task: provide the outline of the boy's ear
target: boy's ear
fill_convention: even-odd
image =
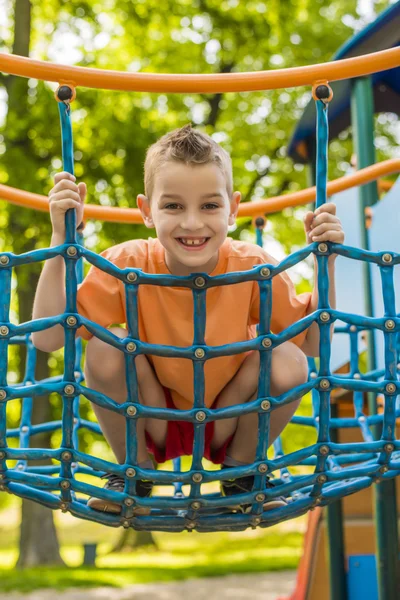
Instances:
[[[237,216],[239,206],[241,199],[241,192],[237,191],[233,193],[232,198],[230,204],[230,212],[228,220],[228,224],[231,226],[235,224]]]
[[[137,199],[137,203],[138,207],[141,212],[146,227],[150,228],[154,228],[151,212],[150,205],[147,197],[142,194],[138,194]]]

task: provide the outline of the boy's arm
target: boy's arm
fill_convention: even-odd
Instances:
[[[332,203],[325,203],[313,212],[309,211],[304,217],[304,224],[307,244],[314,242],[324,242],[328,241],[342,244],[344,240],[344,234],[340,220],[336,215],[336,205]],[[315,357],[319,355],[319,325],[314,321],[307,331],[304,343],[302,344],[301,348],[306,355]],[[328,258],[328,274],[330,283],[329,290],[329,303],[332,308],[336,308],[335,273],[335,262],[337,255],[332,254]],[[318,309],[318,266],[316,258],[314,254],[314,265],[315,269],[314,286],[310,303],[307,312],[309,314]],[[334,324],[331,325],[330,332],[330,337],[332,341]]]
[[[307,331],[305,339],[301,347],[302,351],[308,356],[314,357],[319,356],[320,352],[319,351],[319,325],[314,321]],[[330,255],[328,259],[328,275],[330,283],[329,288],[329,303],[332,308],[336,308],[335,272],[335,265],[336,255]],[[318,289],[317,285],[318,269],[317,259],[314,254],[315,283],[307,313],[308,315],[318,309]],[[332,340],[334,325],[333,323],[330,330],[330,339]]]
[[[74,176],[66,172],[62,172],[55,175],[55,185],[49,193],[49,200],[50,216],[53,230],[51,239],[50,248],[63,244],[65,240],[65,212],[70,209],[76,209],[77,223],[81,223],[83,216],[83,206],[86,194],[86,186],[83,182],[76,186]],[[64,312],[66,303],[65,284],[65,265],[63,256],[57,256],[47,260],[41,273],[35,295],[32,315],[33,319],[55,316]],[[60,324],[48,329],[32,334],[32,341],[35,347],[45,352],[52,352],[62,347],[64,343],[64,329]]]
[[[65,266],[63,256],[58,256],[46,261],[38,282],[34,300],[32,316],[33,319],[54,316],[64,312],[66,303],[65,284]],[[60,324],[53,327],[39,332],[32,333],[32,341],[35,347],[44,352],[51,352],[57,350],[63,346],[64,342],[64,329]],[[50,247],[54,247],[64,243],[63,237],[53,234],[51,240]]]

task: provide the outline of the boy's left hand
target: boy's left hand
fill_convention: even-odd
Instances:
[[[308,211],[304,217],[304,226],[306,234],[307,243],[328,241],[342,244],[344,241],[344,233],[341,222],[336,215],[336,205],[333,203],[325,203],[315,210],[314,212]]]

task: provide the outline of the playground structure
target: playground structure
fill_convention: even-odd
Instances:
[[[398,189],[397,183],[376,208],[369,231],[359,217],[360,237],[345,246],[314,243],[284,259],[278,266],[264,265],[249,272],[212,277],[203,274],[186,277],[154,276],[134,270],[125,273],[82,246],[82,237],[75,232],[75,213],[66,214],[67,235],[65,244],[56,248],[32,251],[23,257],[4,252],[0,257],[0,289],[6,300],[0,308],[0,456],[2,487],[19,496],[108,525],[172,531],[244,530],[249,526],[264,527],[301,514],[314,507],[309,535],[321,523],[319,506],[328,505],[327,512],[330,541],[331,598],[343,600],[347,596],[340,497],[369,489],[373,482],[380,481],[376,489],[378,576],[380,600],[397,598],[397,518],[394,477],[400,473],[399,444],[396,434],[398,379],[397,373],[399,317],[395,302],[394,267],[400,263],[395,240],[388,237],[388,214]],[[314,67],[270,72],[201,77],[106,73],[90,69],[62,67],[1,54],[1,71],[60,82],[58,94],[62,130],[64,170],[73,172],[70,102],[77,85],[171,92],[248,90],[308,84],[313,86],[317,113],[316,188],[271,201],[243,204],[239,214],[255,217],[257,241],[261,246],[264,215],[290,205],[301,204],[316,198],[316,207],[324,203],[329,195],[361,183],[362,215],[365,207],[364,190],[376,199],[376,177],[400,171],[399,159],[366,168],[375,162],[370,152],[373,136],[357,128],[358,171],[326,186],[329,88],[327,82],[355,76],[358,109],[367,123],[373,119],[362,103],[369,93],[366,75],[400,66],[400,48],[396,48],[360,57]],[[185,349],[145,344],[138,339],[136,309],[138,285],[188,286],[193,292],[195,327],[194,345]],[[44,260],[60,254],[65,257],[67,302],[65,314],[14,326],[8,319],[11,271],[15,265]],[[258,338],[219,349],[207,346],[204,339],[206,290],[213,285],[228,285],[251,280],[258,281],[261,299]],[[187,411],[149,409],[138,404],[134,357],[139,353],[187,357],[194,361],[194,409]],[[82,257],[126,282],[129,337],[122,341],[92,322],[82,318],[76,311],[76,284],[82,277]],[[217,411],[204,408],[204,360],[247,350],[260,351],[259,397],[253,403]],[[319,310],[278,334],[269,332],[269,299],[273,276],[307,257],[311,253],[316,254],[319,266],[318,281],[320,297]],[[140,470],[136,460],[135,430],[138,417],[150,417],[191,421],[196,431],[191,469],[182,473],[179,460],[174,461],[174,471]],[[202,464],[205,422],[242,414],[245,409],[259,413],[259,439],[255,464],[226,471],[205,471]],[[82,385],[82,349],[81,340],[75,341],[75,331],[82,323],[96,336],[125,352],[129,389],[127,402],[122,405]],[[318,371],[312,360],[309,382],[278,398],[270,397],[268,383],[272,349],[310,326],[315,321],[320,325],[321,349]],[[98,425],[79,419],[79,395],[127,416],[127,464],[117,465],[79,452],[77,432],[83,426],[99,432]],[[284,455],[279,439],[275,444],[275,458],[267,459],[269,416],[274,407],[291,401],[300,392],[313,394],[313,417],[293,417],[294,424],[315,427],[319,440],[309,447]],[[328,302],[327,258],[332,252],[340,255],[342,263],[364,265],[356,277],[365,278],[366,311],[342,304],[338,288],[338,310],[331,309]],[[65,366],[63,376],[49,381],[34,381],[34,351],[29,334],[61,323],[65,330]],[[202,484],[232,477],[255,474],[254,491],[234,499],[253,506],[250,514],[232,513],[228,499],[216,494],[203,493]],[[62,399],[62,420],[31,427],[30,412],[33,397],[44,391],[56,391]],[[7,385],[7,346],[15,343],[28,344],[27,374],[21,384]],[[125,493],[107,491],[75,479],[78,473],[98,477],[105,472],[117,472],[126,478]],[[174,496],[136,497],[134,479],[143,477],[174,488]],[[61,428],[64,436],[58,449],[29,449],[29,437],[38,431],[53,431]],[[48,208],[46,199],[0,185],[0,197],[42,209]],[[93,511],[85,505],[88,494],[123,503],[122,517]],[[329,343],[329,329],[336,320],[342,324],[335,328],[339,338],[350,338],[349,369],[334,363],[344,352]],[[138,212],[133,209],[122,211],[97,207],[85,207],[85,218],[121,218],[138,219]],[[21,397],[23,401],[21,424],[17,430],[6,430],[6,403]],[[363,331],[368,331],[368,369],[364,374],[359,371],[360,338]],[[350,395],[354,417],[342,412],[336,398],[331,411],[330,400],[342,390]],[[290,501],[287,507],[262,512],[264,500],[284,494]],[[376,278],[382,278],[384,306],[373,312],[372,293],[377,294]],[[150,516],[133,516],[134,505],[151,507]],[[265,490],[265,475],[274,473],[276,488]],[[31,466],[30,459],[53,459],[53,465]],[[342,219],[351,215],[347,208],[356,204],[347,198]],[[19,438],[19,448],[10,447],[6,441],[11,438]],[[382,245],[382,220],[386,224],[384,249]],[[380,334],[380,348],[372,335],[376,329]],[[311,558],[301,574],[310,572]],[[183,485],[190,485],[190,495],[184,494]],[[370,267],[376,264],[373,285]],[[368,410],[364,404],[364,395],[368,393]],[[378,399],[384,399],[383,407],[378,409]]]

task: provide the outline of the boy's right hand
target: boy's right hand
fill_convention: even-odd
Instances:
[[[54,180],[55,184],[48,194],[49,200],[50,214],[53,230],[53,234],[65,238],[65,212],[69,209],[76,208],[76,227],[82,222],[84,209],[84,203],[87,192],[86,183],[80,182],[77,186],[75,176],[66,172],[56,173]]]

